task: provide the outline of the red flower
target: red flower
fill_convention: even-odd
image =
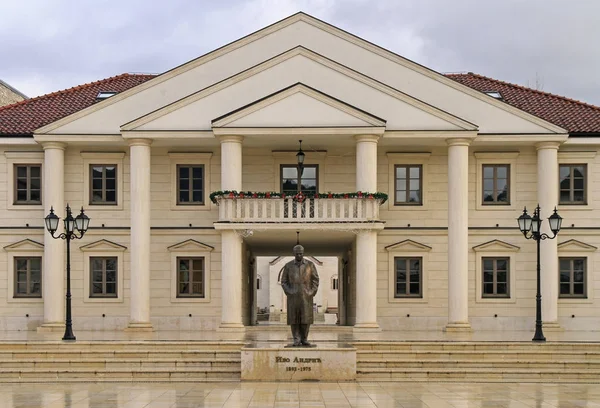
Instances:
[[[362,198],[363,196],[362,192],[359,191],[358,194],[358,198]]]
[[[240,192],[239,195],[240,198],[244,198],[244,193],[242,192]]]
[[[333,196],[330,192],[328,195],[328,199],[329,197],[330,199],[334,197]]]
[[[268,191],[266,194],[266,198],[271,198],[271,195]]]
[[[369,199],[373,199],[374,198],[372,194],[371,193],[368,197]]]
[[[284,200],[286,197],[285,192],[284,194],[283,192],[281,196]]]
[[[255,198],[257,198],[257,193],[253,193],[252,197]]]
[[[344,198],[347,199],[348,198],[348,194],[344,194]]]
[[[229,195],[230,198],[234,198],[234,193],[232,192],[230,192]]]

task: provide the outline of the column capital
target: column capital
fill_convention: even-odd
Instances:
[[[546,142],[542,142],[535,144],[536,150],[549,149],[558,150],[560,145],[560,142],[548,141],[544,141]]]
[[[65,143],[60,142],[56,142],[52,141],[54,142],[45,142],[41,143],[43,150],[53,149],[66,150],[67,144]]]
[[[139,138],[134,138],[132,139],[127,139],[127,141],[130,147],[135,146],[149,146],[153,143],[153,139]]]
[[[445,140],[448,146],[468,146],[472,143],[472,139],[470,138],[450,138]]]
[[[244,139],[244,136],[238,135],[220,135],[222,136],[218,136],[220,143],[242,143]]]
[[[369,142],[378,143],[378,141],[380,137],[379,135],[371,134],[361,134],[359,135],[355,135],[354,137],[357,143],[360,142]]]

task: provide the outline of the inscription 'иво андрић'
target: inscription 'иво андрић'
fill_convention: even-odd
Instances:
[[[276,356],[275,358],[275,362],[278,363],[291,363],[289,362],[298,363],[303,363],[307,364],[322,363],[321,359],[319,358],[309,358],[295,357],[292,361],[291,359],[286,357]]]

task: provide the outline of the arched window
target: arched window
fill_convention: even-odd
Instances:
[[[339,282],[338,275],[333,275],[331,279],[331,289],[334,290],[338,290],[339,288]]]
[[[257,275],[256,285],[256,289],[259,290],[261,289],[262,283],[262,279],[261,275]]]

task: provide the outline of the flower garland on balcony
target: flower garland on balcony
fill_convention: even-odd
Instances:
[[[210,194],[210,199],[213,203],[218,204],[218,198],[241,199],[251,199],[258,198],[262,199],[267,198],[267,199],[272,198],[276,199],[281,198],[291,198],[295,201],[302,202],[306,199],[312,199],[316,198],[323,199],[353,199],[357,198],[364,199],[370,199],[379,200],[382,205],[388,198],[387,194],[380,192],[371,193],[369,192],[362,192],[334,193],[330,192],[326,193],[319,193],[315,194],[310,192],[306,193],[302,192],[294,195],[286,195],[285,193],[273,192],[254,192],[248,191],[244,192],[225,190],[227,191],[215,191]]]

